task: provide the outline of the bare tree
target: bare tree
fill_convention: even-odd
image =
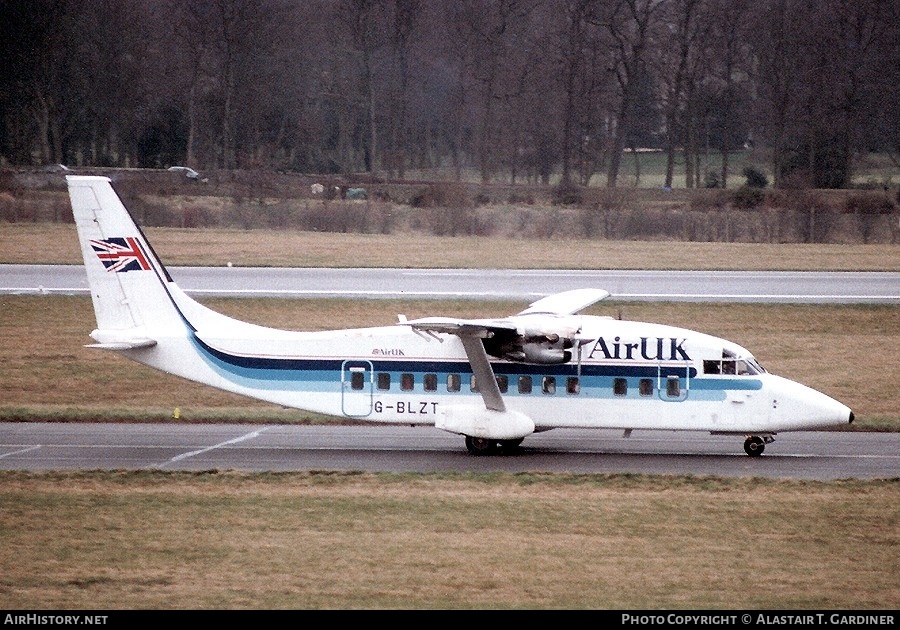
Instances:
[[[375,107],[376,102],[375,81],[373,74],[373,57],[383,41],[384,4],[376,0],[345,0],[340,13],[349,32],[349,39],[354,58],[353,63],[358,64],[360,75],[360,99],[363,105],[365,134],[368,138],[363,148],[365,169],[373,175],[377,175],[377,160],[379,155],[378,132]]]
[[[207,17],[207,5],[200,3],[185,3],[178,0],[170,0],[162,12],[172,19],[159,21],[172,29],[169,54],[163,57],[167,62],[166,78],[170,89],[184,94],[182,105],[186,111],[187,130],[185,163],[193,168],[214,167],[214,149],[211,142],[215,121],[210,107],[206,106],[208,95],[214,93],[217,81],[215,64],[216,50],[216,35],[212,20]],[[206,139],[204,150],[200,150],[201,139]]]
[[[730,152],[736,148],[733,137],[738,127],[735,120],[739,114],[737,103],[739,97],[740,83],[745,83],[748,75],[747,67],[749,58],[746,33],[752,0],[714,0],[712,8],[714,39],[714,51],[713,58],[719,60],[715,67],[715,78],[718,85],[719,109],[717,118],[719,122],[719,149],[721,153],[721,165],[720,186],[726,189],[730,172]]]
[[[666,26],[661,32],[658,53],[653,59],[663,90],[662,106],[665,123],[665,139],[666,167],[664,185],[669,188],[673,185],[675,161],[677,147],[685,143],[684,129],[686,124],[684,119],[688,94],[698,80],[704,46],[709,34],[709,20],[705,18],[708,8],[708,0],[675,0],[667,6]]]
[[[393,17],[390,26],[390,71],[387,78],[394,80],[390,94],[390,107],[387,113],[389,141],[389,158],[385,160],[387,168],[392,175],[396,172],[400,178],[404,178],[407,163],[408,139],[409,128],[407,119],[409,107],[410,71],[410,61],[411,49],[421,11],[422,0],[393,0]]]
[[[878,49],[896,49],[897,41],[886,38],[889,33],[896,35],[897,4],[888,0],[829,0],[820,7],[822,18],[822,31],[818,43],[829,51],[830,67],[829,75],[833,80],[833,89],[829,91],[832,102],[830,118],[838,132],[838,147],[836,152],[845,162],[840,167],[844,181],[832,183],[847,185],[852,178],[853,162],[860,128],[879,108],[880,95],[870,93],[867,87],[880,84],[879,76],[886,72],[897,78],[897,62],[882,68],[878,63],[879,59],[891,59],[876,53]]]
[[[182,80],[186,87],[187,118],[188,122],[187,163],[213,167],[235,168],[239,163],[239,154],[252,155],[254,150],[240,147],[253,134],[252,127],[264,113],[255,105],[268,102],[256,98],[260,93],[277,89],[278,83],[269,81],[277,38],[279,19],[279,5],[263,0],[210,0],[191,3],[176,1],[169,8],[177,18],[173,21],[181,67],[185,69]]]
[[[756,35],[752,40],[756,50],[755,84],[757,89],[757,131],[761,132],[759,140],[766,141],[771,149],[771,162],[774,186],[780,186],[784,159],[792,122],[796,124],[795,111],[798,106],[797,95],[801,68],[798,63],[801,56],[797,34],[806,17],[795,0],[762,0],[754,30]]]
[[[838,187],[847,185],[852,177],[854,155],[863,142],[863,128],[873,127],[871,121],[885,121],[891,118],[890,93],[896,94],[898,74],[896,59],[897,6],[888,0],[862,0],[858,2],[835,0],[813,4],[788,0],[769,0],[764,6],[758,31],[759,66],[756,77],[764,138],[771,147],[775,185],[784,185],[788,172],[792,183],[820,187]],[[886,128],[893,129],[896,138],[896,124],[887,123]],[[871,136],[864,141],[871,145]]]
[[[33,154],[43,163],[64,161],[64,144],[72,123],[66,102],[69,85],[73,33],[68,22],[60,17],[74,15],[67,0],[35,0],[35,1],[9,2],[3,5],[3,27],[6,31],[3,43],[6,70],[4,78],[5,87],[3,99],[10,112],[16,111],[26,113],[10,118],[28,126],[11,134],[21,146],[20,159],[30,161]]]
[[[565,3],[563,30],[560,34],[559,59],[562,94],[564,101],[564,109],[562,115],[563,125],[561,145],[561,154],[562,168],[561,183],[565,186],[569,185],[571,180],[571,165],[573,149],[573,134],[577,134],[576,114],[578,106],[579,96],[585,88],[583,70],[588,61],[589,30],[592,26],[589,19],[593,8],[593,0],[571,0]]]
[[[499,134],[498,111],[520,88],[516,66],[522,60],[516,54],[527,35],[522,29],[527,23],[527,17],[536,5],[535,0],[500,0],[496,2],[481,0],[469,0],[459,4],[452,18],[457,26],[458,37],[462,47],[460,54],[464,61],[467,77],[471,78],[478,107],[478,129],[475,146],[481,182],[489,182],[496,168]]]
[[[651,41],[651,31],[657,24],[663,13],[663,9],[669,0],[614,0],[608,8],[599,17],[608,34],[613,63],[611,69],[615,75],[619,90],[607,175],[607,186],[615,189],[619,173],[622,155],[631,122],[629,116],[632,111],[637,92],[637,77],[645,72],[647,48]]]
[[[384,171],[404,177],[410,168],[453,164],[457,179],[471,165],[485,182],[504,176],[548,183],[559,173],[563,182],[589,183],[593,174],[606,168],[606,185],[618,185],[624,149],[651,142],[666,149],[666,186],[675,181],[679,146],[684,153],[685,185],[697,187],[711,151],[722,151],[722,170],[712,175],[720,186],[733,179],[733,155],[747,136],[769,155],[776,186],[799,180],[815,186],[847,186],[861,151],[900,151],[896,102],[900,96],[897,44],[900,31],[897,0],[461,0],[451,3],[432,0],[186,0],[6,0],[0,3],[0,143],[2,163],[74,162],[83,164],[164,166],[176,160],[198,168],[284,167],[311,172]]]

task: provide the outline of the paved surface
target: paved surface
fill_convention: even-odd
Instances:
[[[68,470],[119,469],[289,471],[319,470],[408,472],[473,471],[678,474],[818,480],[895,478],[900,476],[900,433],[812,432],[779,434],[761,457],[751,458],[744,454],[742,436],[713,436],[702,433],[658,431],[636,431],[627,439],[619,431],[558,429],[528,437],[514,455],[480,457],[467,454],[462,437],[428,427],[366,425],[358,426],[255,425],[225,424],[215,425],[0,423],[0,470]]]
[[[900,304],[900,272],[744,272],[531,270],[387,269],[183,267],[168,268],[174,280],[187,292],[196,296],[272,297],[449,298],[532,300],[559,291],[588,287],[607,289],[616,300],[800,303],[875,303]],[[86,275],[81,265],[0,265],[0,294],[87,294]]]

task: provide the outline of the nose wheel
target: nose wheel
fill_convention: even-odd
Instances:
[[[744,445],[744,449],[747,454],[752,457],[758,457],[762,455],[765,449],[765,445],[774,441],[773,437],[769,435],[763,436],[753,435],[746,438]]]

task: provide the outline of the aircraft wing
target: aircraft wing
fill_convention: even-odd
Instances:
[[[400,323],[429,334],[441,333],[456,335],[462,343],[476,379],[480,393],[488,410],[504,411],[505,407],[489,357],[512,361],[539,364],[557,364],[572,361],[572,350],[578,342],[577,336],[580,330],[580,323],[567,317],[610,295],[608,291],[597,289],[579,289],[555,294],[538,300],[518,314],[507,318],[475,320],[435,317],[407,321],[403,318]]]
[[[497,334],[515,334],[515,326],[504,322],[489,322],[485,320],[466,320],[447,318],[423,318],[402,323],[410,326],[415,330],[432,333],[442,333],[456,335],[462,343],[476,379],[477,386],[487,409],[501,412],[505,411],[505,406],[482,339],[491,339]]]
[[[504,319],[496,320],[470,320],[453,318],[429,317],[409,321],[403,320],[400,324],[411,325],[415,330],[460,335],[465,335],[480,338],[490,338],[499,333],[510,332],[515,332],[517,328],[514,323]]]
[[[518,315],[538,314],[571,315],[597,302],[609,297],[610,292],[600,289],[586,288],[567,291],[551,295],[540,299],[534,302],[526,309]]]

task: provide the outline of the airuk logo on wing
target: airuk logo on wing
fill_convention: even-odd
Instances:
[[[122,272],[144,270],[150,270],[151,267],[137,238],[131,237],[119,237],[101,240],[90,240],[91,246],[108,272]]]

